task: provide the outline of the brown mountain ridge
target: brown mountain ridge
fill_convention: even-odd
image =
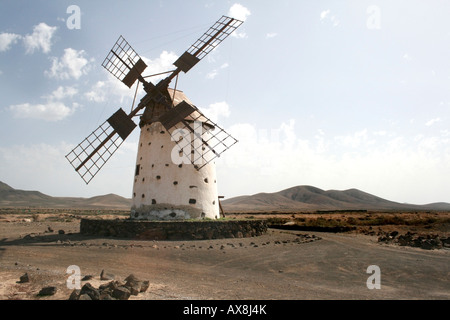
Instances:
[[[94,209],[129,209],[131,206],[131,200],[114,194],[110,194],[88,198],[66,197],[53,197],[42,193],[38,191],[28,191],[15,189],[0,181],[0,207],[30,207],[53,208],[71,208]]]
[[[342,191],[336,190],[330,190],[326,191],[312,186],[297,186],[273,193],[260,193],[252,195],[235,197],[220,202],[226,212],[284,212],[330,210],[401,210],[405,211],[414,210],[421,211],[425,210],[450,211],[450,203],[441,202],[423,205],[406,204],[387,200],[356,189],[351,189]],[[37,191],[28,191],[15,189],[0,181],[0,207],[26,207],[59,208],[102,209],[113,209],[128,210],[131,206],[131,200],[114,194],[109,194],[88,198],[66,197],[53,197]]]
[[[342,191],[336,190],[330,190],[326,191],[312,186],[298,186],[273,193],[259,193],[254,195],[237,197],[226,200],[222,202],[224,209],[231,212],[246,211],[260,212],[265,211],[284,211],[288,212],[295,211],[324,210],[441,210],[445,211],[450,210],[450,203],[441,202],[423,205],[400,203],[384,199],[356,189],[351,189]]]

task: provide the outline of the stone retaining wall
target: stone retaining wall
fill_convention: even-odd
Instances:
[[[234,220],[212,221],[147,221],[123,220],[104,220],[82,219],[80,226],[80,233],[87,235],[109,236],[113,237],[146,240],[197,240],[251,237],[263,235],[267,230],[267,226],[265,220]]]

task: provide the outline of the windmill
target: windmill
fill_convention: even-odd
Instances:
[[[140,116],[139,126],[141,130],[137,157],[133,190],[133,202],[130,219],[162,220],[173,219],[191,219],[204,218],[217,219],[220,215],[215,164],[215,159],[238,141],[206,116],[180,91],[176,88],[180,71],[186,73],[214,49],[244,22],[224,15],[215,23],[185,52],[174,62],[175,70],[144,77],[142,74],[147,67],[145,63],[126,40],[121,35],[101,65],[130,89],[137,81],[135,99],[140,82],[146,94],[136,106],[132,105],[131,111],[127,114],[122,107],[65,156],[87,185],[90,182],[138,125],[132,119]],[[168,76],[155,85],[145,79],[150,76],[167,74]],[[170,90],[169,85],[175,78],[175,88]]]

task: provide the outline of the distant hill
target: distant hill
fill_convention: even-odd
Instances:
[[[443,210],[445,211],[450,210],[450,203],[436,203],[424,205],[404,204],[387,200],[356,189],[351,189],[342,191],[334,190],[325,191],[316,187],[308,186],[298,186],[273,193],[260,193],[248,196],[240,196],[222,201],[222,205],[225,211],[232,212],[264,212],[276,211],[281,212],[304,211],[329,210]]]
[[[93,209],[129,209],[131,206],[131,199],[127,199],[117,195],[111,194],[89,198],[63,197],[55,197],[49,196],[38,191],[31,191],[17,190],[2,182],[0,182],[0,207],[31,207],[54,208],[70,208]]]
[[[299,186],[272,193],[260,193],[248,196],[241,196],[221,201],[223,207],[226,212],[283,212],[331,210],[433,210],[450,211],[450,203],[439,202],[425,205],[403,204],[387,200],[356,189],[351,189],[342,191],[334,190],[325,191],[311,186]],[[114,194],[105,195],[88,198],[64,197],[53,197],[37,191],[27,191],[15,189],[0,181],[0,207],[27,207],[60,208],[101,209],[120,209],[127,210],[131,208],[131,200]]]

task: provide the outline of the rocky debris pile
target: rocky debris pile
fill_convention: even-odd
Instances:
[[[17,283],[26,283],[30,281],[30,279],[28,273],[25,273],[25,274],[21,276],[19,282]]]
[[[43,288],[39,291],[38,296],[49,296],[53,295],[57,292],[57,288],[54,286],[48,286]]]
[[[75,289],[70,295],[69,300],[128,300],[131,295],[137,295],[146,291],[149,286],[149,281],[142,281],[132,274],[123,280],[125,281],[113,280],[105,284],[100,285],[98,289],[92,286],[89,282],[83,285],[83,286],[80,290]],[[103,270],[101,274],[104,274]]]
[[[438,235],[434,235],[430,234],[425,236],[423,235],[418,235],[415,233],[408,232],[400,236],[398,231],[392,231],[392,232],[381,234],[378,239],[378,243],[392,243],[397,244],[401,246],[407,246],[416,247],[427,250],[439,249],[446,248],[450,248],[450,237],[441,237]]]

